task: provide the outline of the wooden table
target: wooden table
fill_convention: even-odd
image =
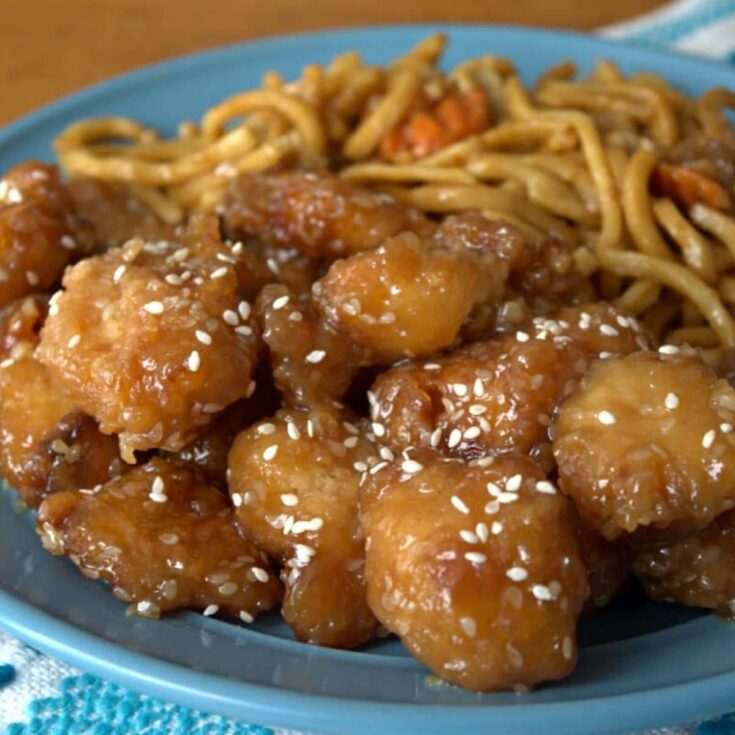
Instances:
[[[424,21],[497,22],[589,29],[628,18],[662,4],[659,0],[97,0],[0,0],[0,125],[48,101],[99,80],[148,63],[192,51],[261,36],[336,26]]]

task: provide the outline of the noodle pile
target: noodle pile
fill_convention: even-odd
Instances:
[[[343,179],[376,189],[431,214],[479,210],[488,218],[506,220],[534,240],[553,235],[573,244],[577,269],[594,284],[598,296],[639,317],[661,341],[695,344],[712,363],[735,345],[735,223],[732,196],[735,191],[735,133],[723,110],[735,106],[735,92],[714,88],[696,100],[683,95],[658,76],[643,72],[625,78],[612,62],[601,61],[587,78],[577,79],[575,67],[567,62],[548,69],[532,90],[524,86],[510,61],[489,55],[467,61],[446,73],[437,68],[446,38],[433,35],[385,67],[366,65],[356,51],[337,56],[328,66],[307,65],[297,81],[288,83],[273,71],[265,75],[260,89],[234,95],[207,111],[199,124],[181,123],[177,138],[165,140],[132,119],[114,117],[80,121],[67,128],[54,142],[59,161],[71,176],[87,175],[122,184],[167,223],[179,223],[189,211],[215,211],[229,179],[241,173],[287,168],[335,170]]]

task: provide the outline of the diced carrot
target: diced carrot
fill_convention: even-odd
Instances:
[[[446,143],[446,133],[438,121],[428,112],[418,112],[413,115],[406,128],[406,142],[416,157],[424,157],[442,148]]]
[[[723,186],[713,179],[703,174],[685,167],[660,162],[653,172],[652,185],[655,192],[669,197],[687,209],[698,202],[719,210],[731,211],[732,207],[731,197]]]

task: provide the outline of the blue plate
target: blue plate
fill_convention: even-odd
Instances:
[[[325,733],[444,734],[461,732],[491,734],[556,732],[568,735],[618,733],[696,719],[735,708],[735,627],[713,616],[647,602],[635,594],[582,623],[583,648],[577,672],[567,680],[524,695],[506,694],[482,695],[432,683],[423,668],[409,657],[395,640],[387,639],[358,652],[332,651],[295,643],[274,614],[248,628],[186,612],[157,622],[125,616],[123,605],[102,585],[83,578],[67,560],[51,557],[40,549],[29,514],[18,515],[9,493],[0,496],[0,626],[33,646],[94,673],[155,696],[249,721]],[[512,57],[529,81],[551,63],[568,57],[586,68],[598,57],[612,58],[627,72],[644,69],[662,74],[691,94],[719,84],[735,88],[735,72],[732,68],[572,34],[510,27],[472,26],[404,26],[318,33],[271,39],[187,57],[123,76],[46,107],[0,132],[0,168],[30,157],[51,159],[50,141],[68,122],[89,115],[127,114],[171,133],[180,119],[198,118],[204,109],[233,92],[258,85],[261,74],[270,68],[292,77],[306,62],[326,61],[339,52],[356,47],[372,62],[385,62],[428,33],[443,29],[452,36],[447,64],[489,52]]]

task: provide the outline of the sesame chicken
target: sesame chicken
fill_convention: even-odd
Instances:
[[[368,474],[360,496],[361,517],[366,540],[365,572],[369,605],[382,624],[397,635],[416,658],[445,680],[477,691],[493,691],[521,685],[527,687],[568,675],[574,668],[577,656],[575,626],[587,592],[587,576],[579,554],[572,507],[560,493],[549,493],[544,473],[527,458],[501,457],[490,463],[467,463],[425,450],[405,453],[380,471]]]
[[[131,603],[131,612],[157,618],[160,613],[182,608],[206,610],[214,605],[221,613],[231,617],[252,620],[257,613],[272,608],[281,598],[281,587],[266,555],[237,532],[231,508],[222,493],[201,481],[189,470],[156,458],[97,489],[60,492],[48,497],[38,511],[37,530],[46,549],[52,553],[69,556],[86,576],[108,582],[117,598]]]

